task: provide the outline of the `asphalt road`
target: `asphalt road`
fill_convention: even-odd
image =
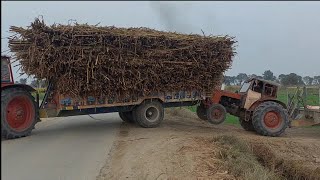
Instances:
[[[45,119],[37,125],[31,136],[13,140],[2,140],[1,145],[2,145],[1,174],[3,180],[94,180],[105,163],[114,141],[118,133],[118,130],[122,122],[116,112],[111,114],[106,114],[92,115],[96,120],[88,116],[80,116],[60,118],[55,118]]]

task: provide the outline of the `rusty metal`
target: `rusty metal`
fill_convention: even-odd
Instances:
[[[215,108],[212,112],[212,117],[214,117],[214,119],[220,119],[223,115],[224,114],[220,111],[222,110],[216,109]]]
[[[264,117],[264,121],[265,125],[269,128],[273,128],[272,129],[276,128],[281,124],[282,120],[282,119],[279,113],[278,113],[274,111],[269,111],[271,112],[267,112]]]

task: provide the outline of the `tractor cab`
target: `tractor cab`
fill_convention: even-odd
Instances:
[[[210,101],[207,105],[209,107],[210,103],[221,104],[226,107],[228,111],[232,114],[236,114],[241,109],[249,110],[253,108],[252,106],[256,103],[268,100],[275,100],[276,102],[279,84],[274,82],[256,78],[252,78],[245,81],[238,92],[232,92],[224,90],[218,90],[214,91],[213,95]]]
[[[11,67],[10,62],[10,58],[6,56],[1,56],[1,87],[2,87],[14,84],[13,79]]]
[[[277,92],[278,88],[280,85],[274,82],[256,78],[252,78],[248,80],[244,82],[244,83],[240,89],[239,93],[243,94],[249,92],[247,91],[252,91],[261,94],[262,97],[272,97],[277,98]]]
[[[243,102],[242,104],[244,109],[250,109],[250,108],[255,102],[260,101],[268,100],[277,99],[277,93],[279,85],[280,84],[278,84],[274,82],[256,78],[252,78],[248,80],[244,82],[244,83],[240,89],[239,93],[238,94],[243,98],[241,98]]]

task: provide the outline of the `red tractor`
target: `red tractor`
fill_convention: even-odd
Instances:
[[[244,82],[239,92],[234,93],[222,90],[215,90],[212,97],[201,103],[197,108],[197,114],[200,119],[207,120],[214,124],[221,124],[226,118],[226,112],[239,118],[240,124],[246,131],[254,131],[261,135],[270,136],[278,136],[283,133],[289,124],[289,119],[286,104],[278,100],[277,99],[277,93],[279,84],[269,81],[256,78],[252,78]]]
[[[38,97],[36,101],[31,93],[35,91],[35,89],[27,85],[21,84],[14,84],[14,82],[9,57],[1,56],[1,130],[2,136],[8,139],[21,137],[29,135],[37,122],[41,120],[39,119],[38,106]]]

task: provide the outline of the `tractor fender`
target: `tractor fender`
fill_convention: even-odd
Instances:
[[[4,87],[1,88],[1,90],[3,90],[11,88],[20,88],[25,90],[29,92],[33,92],[36,91],[34,88],[28,85],[22,84],[14,84],[12,85],[8,85]]]
[[[251,105],[251,107],[247,110],[252,111],[254,111],[256,108],[258,106],[262,103],[268,101],[276,102],[277,103],[281,105],[281,107],[282,105],[284,109],[287,109],[287,105],[284,103],[278,100],[274,99],[266,99],[258,101],[257,101]]]

